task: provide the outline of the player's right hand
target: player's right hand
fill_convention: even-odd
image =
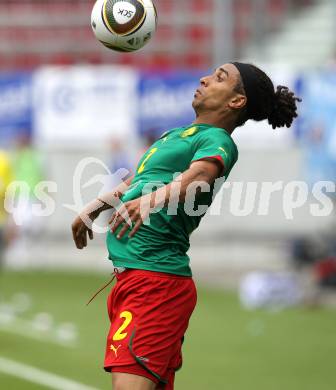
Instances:
[[[75,244],[78,249],[82,249],[86,247],[87,245],[87,240],[88,242],[87,236],[91,240],[93,239],[92,222],[92,221],[87,215],[85,219],[82,215],[78,215],[72,224],[72,233]]]

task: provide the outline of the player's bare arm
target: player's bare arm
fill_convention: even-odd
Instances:
[[[212,184],[220,174],[224,167],[216,160],[206,160],[196,161],[191,164],[190,168],[177,177],[174,181],[156,191],[125,203],[118,209],[109,222],[111,225],[111,230],[114,234],[121,224],[124,225],[118,234],[117,238],[122,238],[132,224],[134,225],[128,237],[133,237],[139,229],[143,222],[149,215],[152,210],[158,207],[163,207],[167,206],[169,202],[185,202],[187,193],[188,186],[194,182],[203,182]]]
[[[132,176],[126,180],[119,185],[112,191],[105,194],[96,199],[88,204],[76,218],[72,224],[72,229],[73,239],[77,248],[82,249],[87,246],[88,236],[91,241],[93,238],[92,224],[97,217],[104,211],[112,209],[114,205],[119,204],[120,198],[130,185],[132,181],[134,176]]]

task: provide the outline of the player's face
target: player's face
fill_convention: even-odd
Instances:
[[[195,93],[192,105],[197,113],[208,111],[221,111],[227,107],[237,94],[234,90],[236,86],[240,76],[238,69],[232,64],[228,63],[223,65],[218,68],[211,74],[200,79],[200,86]]]

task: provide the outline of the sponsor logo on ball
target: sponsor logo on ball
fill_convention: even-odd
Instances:
[[[136,7],[132,4],[126,1],[120,1],[116,3],[115,3],[113,7],[113,13],[115,20],[118,24],[125,24],[131,21],[133,18],[136,12]]]

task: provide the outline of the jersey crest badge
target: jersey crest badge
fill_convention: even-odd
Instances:
[[[181,137],[184,138],[185,138],[192,135],[196,133],[198,129],[195,125],[194,127],[192,127],[188,129],[183,132],[182,131]]]

